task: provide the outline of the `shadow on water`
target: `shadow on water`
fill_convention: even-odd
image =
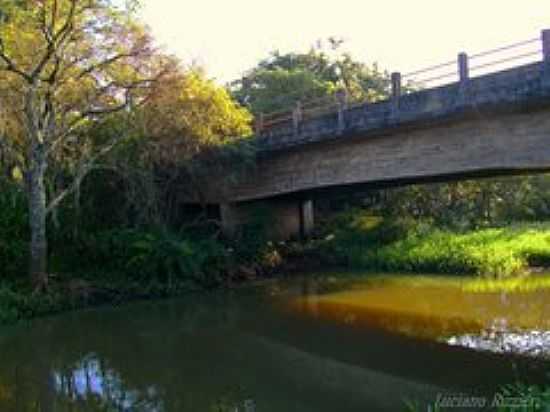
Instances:
[[[471,293],[446,283],[420,284],[379,279],[365,282],[305,278],[300,280],[268,283],[261,286],[159,303],[144,303],[113,309],[84,311],[38,321],[0,331],[0,411],[313,411],[401,411],[404,398],[431,402],[439,393],[463,391],[491,394],[502,384],[517,381],[544,383],[549,364],[545,359],[475,350],[446,344],[449,336],[480,333],[496,321],[520,328],[548,328],[549,296],[545,291],[507,295],[506,300],[498,293]]]

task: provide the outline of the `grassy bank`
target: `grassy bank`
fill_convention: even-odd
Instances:
[[[0,281],[0,323],[7,323],[72,309],[101,304],[111,305],[138,299],[150,299],[179,296],[189,293],[226,287],[252,279],[275,275],[325,271],[329,268],[339,269],[345,267],[358,271],[458,274],[481,275],[464,286],[475,292],[496,290],[521,291],[531,287],[541,287],[531,281],[549,282],[532,276],[529,281],[513,276],[527,273],[534,267],[550,267],[550,223],[518,223],[502,227],[465,230],[441,229],[425,222],[377,217],[360,210],[354,210],[336,216],[322,224],[316,238],[306,242],[268,242],[259,227],[251,228],[235,240],[223,239],[209,231],[179,234],[158,230],[117,229],[84,234],[75,241],[65,243],[62,255],[51,255],[52,275],[44,291],[36,293],[26,276],[14,272],[24,266],[24,242],[7,244],[0,256],[0,261],[13,263]],[[22,259],[14,259],[7,252],[18,249]],[[17,232],[12,231],[11,238],[17,238]]]
[[[52,270],[47,279],[47,283],[40,285],[40,291],[23,270],[0,273],[0,324],[6,324],[69,310],[102,305],[117,305],[129,301],[183,296],[190,293],[202,293],[216,289],[232,287],[243,282],[272,275],[281,262],[280,256],[274,246],[261,237],[244,234],[238,240],[220,239],[206,232],[188,233],[184,235],[160,230],[116,229],[83,235],[63,248],[63,255],[52,253],[50,257]],[[0,262],[7,256],[0,254]],[[19,262],[18,267],[24,267],[23,262]]]
[[[384,271],[419,272],[457,274],[472,274],[491,277],[505,277],[525,273],[532,267],[543,267],[550,266],[550,223],[518,223],[503,227],[478,229],[459,232],[446,229],[438,229],[424,223],[396,220],[389,222],[381,218],[370,216],[355,212],[347,214],[339,218],[328,227],[318,245],[322,255],[327,255],[354,268]]]
[[[412,233],[405,238],[376,250],[369,250],[362,258],[362,264],[386,270],[397,270],[417,272],[462,273],[502,277],[522,273],[532,266],[547,266],[550,262],[550,225],[516,225],[504,228],[478,230],[461,234],[440,230],[432,230],[427,233]]]

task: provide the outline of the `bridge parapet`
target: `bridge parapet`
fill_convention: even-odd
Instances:
[[[260,153],[286,149],[306,144],[352,137],[356,135],[366,136],[399,127],[413,126],[417,123],[436,122],[472,113],[478,110],[496,110],[546,101],[550,100],[550,31],[546,30],[542,32],[542,50],[512,56],[492,62],[483,62],[470,69],[468,56],[464,53],[459,53],[456,72],[425,80],[427,81],[443,79],[454,76],[453,82],[428,89],[422,89],[402,94],[401,79],[411,75],[392,74],[392,97],[381,102],[356,104],[349,107],[342,105],[332,105],[333,112],[326,110],[316,117],[297,122],[297,115],[282,118],[282,121],[272,123],[272,127],[258,130],[257,142]],[[531,58],[535,55],[540,57],[539,61],[471,78],[469,72],[482,70],[519,59]],[[471,59],[482,59],[493,54],[541,41],[538,38],[502,48],[474,55]],[[448,66],[450,62],[430,68],[438,70]],[[418,71],[411,74],[416,75],[425,71]],[[409,86],[415,82],[408,82]]]

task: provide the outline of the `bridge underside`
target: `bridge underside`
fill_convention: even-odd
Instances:
[[[254,209],[254,204],[272,205],[275,225],[280,229],[280,237],[287,237],[292,233],[306,233],[311,230],[313,218],[304,201],[336,192],[356,191],[418,183],[424,183],[542,172],[550,171],[550,107],[520,107],[514,111],[484,112],[472,110],[469,114],[458,118],[387,130],[383,133],[339,136],[332,141],[300,146],[288,150],[273,152],[259,159],[256,171],[236,184],[226,188],[225,216],[233,223],[245,221],[246,210]]]

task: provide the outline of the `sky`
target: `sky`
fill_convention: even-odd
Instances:
[[[345,47],[356,59],[369,63],[377,62],[381,68],[404,73],[435,64],[455,59],[459,51],[474,53],[520,41],[539,37],[541,29],[550,28],[550,1],[545,0],[352,0],[144,0],[142,18],[150,27],[158,43],[187,63],[197,63],[205,68],[209,76],[223,83],[238,78],[272,50],[289,51],[306,51],[319,40],[333,36],[345,39]],[[533,44],[531,50],[536,50],[537,44]]]

